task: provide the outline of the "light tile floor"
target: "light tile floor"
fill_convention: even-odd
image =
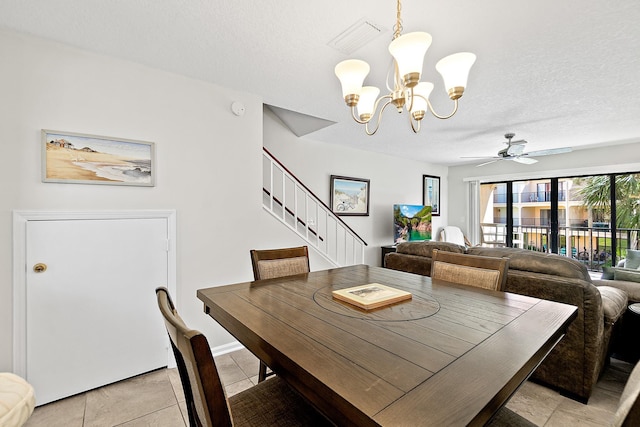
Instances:
[[[188,422],[180,380],[176,369],[161,369],[36,408],[25,427],[111,427],[115,426],[130,427],[150,426],[161,427],[185,427]],[[551,427],[558,426],[605,426],[609,424],[617,407],[619,397],[633,365],[613,359],[611,364],[606,368],[587,406],[562,396],[556,392],[529,381],[512,397],[507,406],[539,426]],[[248,350],[241,350],[214,358],[229,397],[257,383],[258,361]]]

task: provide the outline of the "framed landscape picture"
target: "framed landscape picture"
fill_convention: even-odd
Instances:
[[[436,176],[427,175],[423,175],[423,205],[427,206],[431,206],[432,210],[431,212],[432,216],[440,216],[441,207],[440,194],[440,178]]]
[[[370,181],[367,179],[353,178],[341,176],[331,175],[330,182],[330,203],[332,211],[337,215],[365,216],[369,216],[369,187]]]
[[[155,186],[155,143],[125,139],[67,132],[47,130],[42,129],[42,182],[146,186]]]

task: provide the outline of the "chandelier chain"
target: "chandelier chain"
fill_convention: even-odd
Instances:
[[[401,12],[401,0],[397,0],[397,10],[396,23],[394,26],[394,31],[393,40],[394,40],[401,35],[403,29],[402,25]]]

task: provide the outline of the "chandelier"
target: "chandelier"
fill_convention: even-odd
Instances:
[[[448,119],[456,113],[458,108],[458,99],[463,95],[467,82],[469,71],[476,58],[474,54],[466,52],[456,53],[441,59],[436,65],[436,69],[442,76],[450,99],[454,101],[453,111],[448,115],[440,115],[435,112],[429,98],[434,86],[431,82],[420,82],[424,56],[432,41],[431,35],[424,32],[413,32],[402,35],[401,0],[398,0],[396,20],[393,37],[388,49],[393,57],[393,85],[389,81],[391,68],[387,76],[387,86],[388,94],[378,98],[380,91],[377,87],[362,85],[371,68],[365,61],[354,59],[342,61],[335,68],[335,74],[340,79],[343,96],[353,118],[357,123],[364,124],[367,135],[374,135],[380,126],[383,111],[392,103],[400,114],[407,109],[411,128],[415,134],[420,131],[420,124],[428,109],[437,119]],[[377,110],[378,112],[374,129],[370,130],[369,125]],[[385,101],[379,111],[378,106]]]

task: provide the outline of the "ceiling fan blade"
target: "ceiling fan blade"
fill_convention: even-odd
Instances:
[[[474,159],[499,159],[499,157],[491,156],[462,156],[459,158]]]
[[[573,151],[571,147],[561,147],[563,148],[558,148],[542,150],[528,152],[527,155],[536,156],[541,156],[557,154],[566,153]]]
[[[521,156],[519,157],[514,157],[512,160],[519,163],[524,164],[533,164],[539,162],[535,159],[530,157]]]
[[[509,156],[516,156],[521,155],[524,151],[524,145],[510,145],[507,149],[506,154]]]
[[[489,161],[476,165],[476,167],[479,167],[487,165],[498,161],[502,159],[496,158],[498,159],[496,159]]]

